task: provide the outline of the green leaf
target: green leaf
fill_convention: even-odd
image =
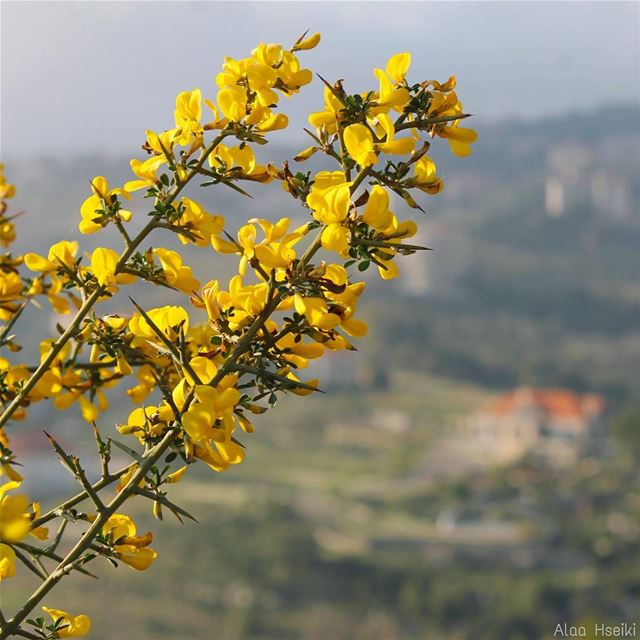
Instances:
[[[144,464],[144,459],[136,452],[120,442],[111,438],[107,440],[116,446],[133,459],[140,464]]]

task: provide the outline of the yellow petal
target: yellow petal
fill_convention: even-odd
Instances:
[[[339,223],[333,223],[326,226],[321,235],[321,243],[323,248],[327,250],[334,251],[342,255],[349,249],[349,231]]]
[[[245,89],[237,86],[225,88],[220,90],[217,95],[217,101],[221,111],[225,117],[232,121],[238,121],[244,118],[246,114],[247,101]]]
[[[350,156],[362,167],[370,166],[376,163],[377,159],[374,149],[373,137],[370,130],[367,126],[358,123],[346,127],[344,134],[344,142]]]
[[[151,565],[158,555],[156,551],[147,547],[143,548],[138,548],[132,545],[117,545],[115,548],[118,554],[119,559],[129,566],[139,571],[146,570]]]
[[[317,32],[296,43],[293,48],[293,51],[300,50],[309,50],[314,48],[319,44],[321,37],[321,33]]]
[[[366,324],[362,321],[355,319],[352,318],[345,320],[341,323],[341,327],[352,337],[361,337],[367,334],[368,328]]]
[[[217,442],[216,446],[224,460],[230,464],[238,464],[242,462],[245,456],[244,449],[237,444],[229,440],[224,442]]]
[[[395,81],[399,83],[403,81],[411,62],[411,57],[410,53],[398,53],[391,57],[388,61],[386,66],[386,70],[389,76]]]
[[[111,249],[100,247],[94,250],[91,259],[91,268],[99,284],[104,285],[113,280],[118,262],[119,256],[117,252]]]
[[[32,271],[46,271],[52,269],[53,265],[50,261],[39,255],[34,253],[27,253],[24,257],[24,261],[27,267]]]
[[[185,474],[189,466],[185,465],[176,471],[170,474],[166,478],[166,482],[171,484],[179,482]]]

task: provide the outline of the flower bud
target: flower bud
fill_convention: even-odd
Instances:
[[[317,32],[306,38],[300,40],[296,43],[292,49],[292,51],[309,50],[315,48],[319,43],[321,39],[321,33]]]

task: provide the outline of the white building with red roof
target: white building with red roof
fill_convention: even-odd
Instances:
[[[602,417],[605,406],[603,397],[596,394],[580,394],[564,389],[538,389],[523,387],[498,396],[470,418],[466,425],[467,432],[487,455],[503,462],[515,460],[529,453],[559,463],[571,462],[588,453],[596,452],[602,445]]]

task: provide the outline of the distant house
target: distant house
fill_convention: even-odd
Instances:
[[[580,394],[564,389],[536,389],[524,387],[499,396],[468,419],[465,428],[476,444],[490,456],[504,462],[514,460],[529,453],[543,458],[552,463],[565,463],[574,461],[583,455],[595,452],[603,445],[602,416],[604,409],[604,398],[595,394]]]

